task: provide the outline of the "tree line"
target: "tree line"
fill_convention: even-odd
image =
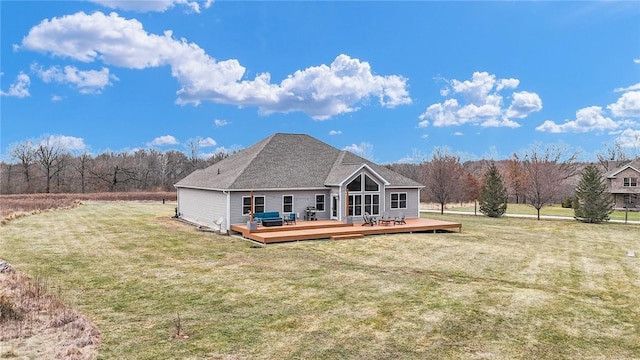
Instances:
[[[543,145],[535,144],[519,154],[515,153],[508,159],[498,160],[463,161],[446,149],[436,149],[430,159],[417,164],[390,164],[389,168],[426,185],[421,194],[421,201],[438,203],[442,214],[446,204],[455,203],[473,202],[480,199],[484,195],[505,202],[528,204],[537,210],[538,220],[542,208],[553,204],[564,203],[569,207],[573,206],[577,187],[583,170],[591,165],[603,174],[622,165],[632,158],[618,145],[608,146],[604,151],[597,154],[597,161],[593,163],[578,162],[579,153],[561,145]],[[499,177],[500,187],[488,189],[491,195],[483,194],[488,182],[495,181],[495,177]],[[505,211],[498,206],[494,211]],[[504,191],[500,188],[504,184]]]
[[[172,191],[174,184],[195,170],[205,168],[227,157],[229,153],[217,153],[205,159],[199,157],[199,147],[197,139],[187,144],[187,153],[176,150],[162,151],[154,149],[143,149],[127,152],[119,152],[107,151],[95,156],[86,151],[77,153],[68,150],[62,142],[52,136],[37,142],[29,140],[11,145],[9,151],[10,161],[0,161],[0,194],[43,193],[79,193],[145,191]]]
[[[205,168],[227,157],[231,153],[217,153],[205,159],[199,156],[199,139],[189,141],[186,152],[174,150],[162,151],[154,149],[143,149],[127,152],[107,151],[95,156],[88,152],[72,153],[55,137],[46,137],[38,142],[29,140],[11,145],[9,152],[10,162],[0,162],[0,194],[38,193],[78,193],[144,191],[172,191],[174,184],[195,170]],[[578,161],[578,153],[565,146],[551,145],[534,145],[518,154],[514,153],[509,159],[463,161],[446,148],[436,148],[429,159],[423,159],[416,163],[396,163],[385,166],[424,185],[420,201],[438,203],[442,213],[446,204],[472,202],[480,198],[482,189],[486,184],[486,172],[493,164],[504,183],[507,200],[511,202],[529,204],[539,212],[545,206],[573,199],[580,172],[587,164]],[[610,170],[631,159],[620,146],[615,145],[598,154],[597,164],[602,172]]]

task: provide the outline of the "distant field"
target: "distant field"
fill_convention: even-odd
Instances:
[[[84,194],[78,193],[32,194],[12,194],[10,195],[0,194],[0,220],[9,220],[13,218],[48,210],[53,209],[78,206],[82,201],[162,201],[163,199],[167,201],[176,201],[177,196],[175,192],[108,192],[106,193],[88,193]]]
[[[65,301],[92,319],[103,334],[100,358],[109,359],[263,359],[286,358],[317,359],[355,358],[360,359],[636,359],[640,357],[640,258],[627,256],[628,251],[640,252],[640,226],[610,223],[595,225],[576,222],[427,214],[432,218],[461,222],[464,232],[372,236],[353,240],[288,243],[261,247],[241,239],[196,231],[191,227],[171,219],[176,205],[146,202],[87,202],[82,206],[15,219],[0,228],[0,257],[28,274],[46,279]],[[12,345],[11,341],[0,343],[0,356]]]
[[[562,216],[573,217],[574,215],[573,209],[569,208],[563,208],[557,204],[552,206],[546,206],[541,209],[541,215],[554,216]],[[508,204],[507,210],[506,214],[517,214],[536,215],[537,213],[536,209],[529,205],[521,204]],[[477,214],[481,214],[479,210],[479,205],[476,209],[473,204],[466,204],[463,206],[452,204],[447,209],[451,210],[472,212],[477,211]],[[625,220],[625,211],[615,210],[610,216],[611,219],[620,220]],[[640,221],[640,212],[636,211],[630,211],[626,214],[627,220]]]

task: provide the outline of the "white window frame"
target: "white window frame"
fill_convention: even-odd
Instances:
[[[364,211],[369,213],[371,215],[380,215],[380,198],[381,198],[379,193],[375,193],[371,192],[373,193],[368,193],[364,194],[364,200],[363,207]],[[367,198],[370,199],[370,203],[368,205],[367,202]],[[377,197],[377,203],[373,200]]]
[[[266,200],[265,196],[261,195],[257,195],[259,196],[253,196],[254,202],[253,200],[252,206],[253,204],[253,209],[247,209],[250,211],[245,212],[245,207],[250,207],[247,205],[245,205],[245,199],[249,199],[251,197],[249,196],[244,196],[242,197],[242,201],[241,212],[243,216],[249,215],[251,211],[255,214],[258,211],[255,211],[256,207],[256,201],[254,201],[258,198],[263,198],[262,205],[261,205],[263,209],[259,212],[263,212],[266,208]]]
[[[378,194],[380,191],[380,184],[372,177],[365,173],[363,173],[363,179],[361,180],[362,184],[362,188],[364,192],[373,193],[377,192]],[[374,190],[367,190],[366,186],[367,179],[369,179],[376,185],[376,189]]]
[[[358,192],[362,192],[364,187],[362,173],[361,173],[356,176],[350,181],[346,184],[346,187],[349,191],[350,192],[354,193]],[[349,189],[349,185],[353,183],[356,179],[359,179],[360,181],[360,189]]]
[[[315,194],[314,196],[316,211],[319,212],[325,212],[326,210],[326,194]],[[317,196],[322,196],[322,210],[319,209],[318,206],[319,203],[317,198],[319,197]]]
[[[407,198],[408,200],[407,192],[394,192],[390,193],[390,208],[393,209],[407,209]],[[401,206],[402,202],[401,196],[404,195],[404,207]],[[394,202],[393,198],[396,194],[398,198],[399,199],[395,200],[395,205],[394,207]]]
[[[624,178],[623,179],[623,186],[626,187],[636,187],[638,182],[636,177],[626,177]]]
[[[289,213],[294,212],[295,207],[294,206],[294,195],[283,195],[282,198],[282,213]],[[291,198],[291,202],[290,205],[291,209],[290,210],[286,210],[285,206],[289,205],[285,203],[285,198],[289,197]]]
[[[363,199],[363,195],[359,193],[354,193],[356,194],[349,194],[349,201],[348,216],[361,216],[365,213],[363,211],[364,205],[362,201]],[[358,199],[359,203],[356,203],[356,199]]]

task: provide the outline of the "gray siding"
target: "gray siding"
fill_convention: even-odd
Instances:
[[[384,204],[385,202],[385,210],[390,217],[396,217],[400,215],[400,213],[404,213],[406,218],[419,218],[419,189],[412,188],[408,189],[404,188],[395,188],[387,187],[386,190]],[[407,193],[407,209],[391,209],[391,193]]]
[[[213,222],[220,217],[224,217],[223,230],[229,230],[229,224],[226,212],[227,195],[219,191],[204,190],[184,188],[177,188],[178,198],[178,208],[181,218],[199,225],[209,226],[207,227],[218,228]]]
[[[325,210],[316,214],[318,219],[330,219],[330,193],[328,189],[322,190],[303,190],[281,191],[254,191],[254,196],[265,196],[265,212],[272,212],[277,211],[283,217],[283,195],[292,195],[294,211],[300,219],[304,219],[305,209],[310,206],[315,206],[315,195],[325,194]],[[230,219],[232,224],[246,223],[248,220],[248,216],[242,214],[242,201],[243,197],[250,196],[250,192],[232,192],[230,202]]]

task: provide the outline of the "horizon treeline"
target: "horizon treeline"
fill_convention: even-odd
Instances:
[[[178,150],[161,151],[154,149],[142,149],[131,152],[117,152],[107,151],[95,156],[87,152],[74,154],[55,144],[34,146],[28,142],[13,145],[11,152],[12,162],[0,161],[0,194],[63,193],[124,192],[137,191],[175,191],[174,184],[195,170],[205,168],[227,157],[229,153],[217,153],[205,159],[198,157],[195,151],[189,156]]]
[[[196,170],[208,167],[235,153],[217,153],[207,158],[199,157],[198,141],[191,142],[186,153],[178,150],[161,151],[154,149],[141,149],[131,152],[117,152],[107,151],[97,155],[86,152],[74,154],[57,141],[44,141],[37,143],[26,141],[12,145],[10,149],[11,162],[0,161],[0,194],[121,192],[140,191],[175,191],[174,184]],[[535,145],[520,154],[513,154],[509,159],[497,160],[490,159],[463,161],[446,148],[436,148],[431,157],[416,163],[391,163],[384,166],[424,185],[420,200],[439,204],[472,202],[478,199],[486,171],[491,164],[495,164],[504,180],[511,203],[527,203],[538,209],[551,203],[558,203],[573,197],[580,172],[588,163],[578,161],[578,154],[562,146],[545,146]],[[631,158],[621,147],[614,145],[598,155],[598,165],[603,173],[619,166]]]

